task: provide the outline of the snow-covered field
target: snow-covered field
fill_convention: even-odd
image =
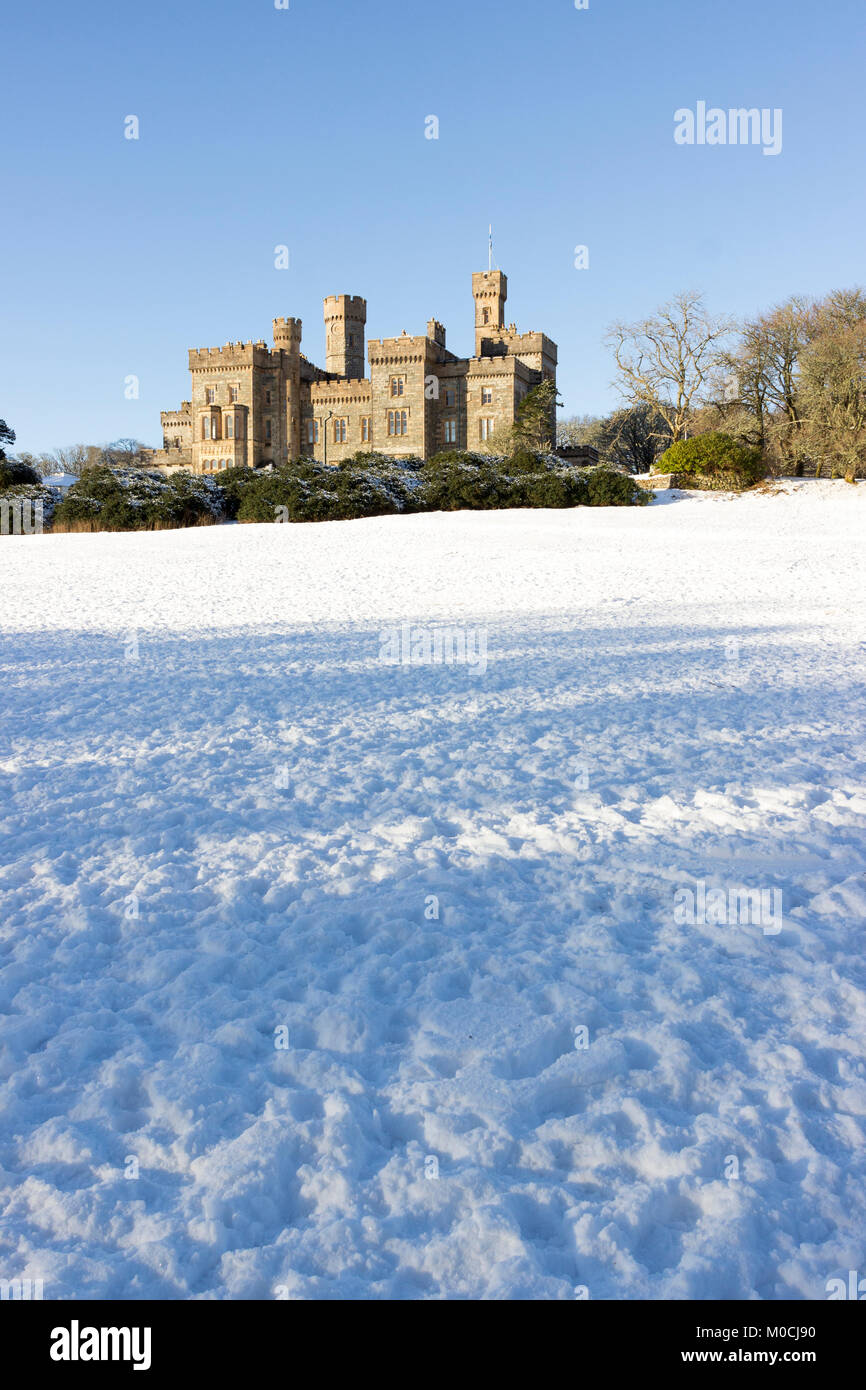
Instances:
[[[824,1298],[828,1278],[866,1269],[866,968],[864,964],[866,486],[808,482],[750,496],[676,495],[645,509],[426,515],[304,526],[247,526],[146,534],[2,538],[2,808],[0,1278],[44,1278],[45,1298],[595,1298]],[[445,627],[473,661],[397,664],[380,658],[404,621],[417,656]],[[762,916],[705,911],[701,891],[763,891]]]

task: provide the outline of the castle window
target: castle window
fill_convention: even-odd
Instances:
[[[334,419],[334,443],[345,443],[347,439],[347,432],[348,422],[345,418]]]
[[[489,308],[485,307],[482,312],[482,321],[484,325],[488,325],[490,321],[490,312]]]
[[[389,436],[396,436],[408,434],[408,413],[405,409],[401,411],[397,410],[388,412],[388,432]]]
[[[493,392],[492,388],[482,388],[482,405],[493,404]]]
[[[480,437],[482,441],[490,439],[494,431],[495,425],[495,420],[488,418],[482,418],[480,421]]]
[[[403,396],[405,388],[405,378],[401,377],[393,377],[391,380],[391,397],[398,397]]]
[[[271,402],[271,391],[266,389],[265,394],[265,404],[270,406]]]
[[[444,423],[444,441],[447,443],[457,443],[457,424],[456,420],[446,420]]]
[[[361,422],[362,442],[370,443],[371,439],[371,419],[368,417],[364,417]]]
[[[265,438],[267,442],[271,442],[272,438],[272,421],[268,418],[265,422]]]
[[[231,440],[234,436],[234,418],[230,413],[226,418],[226,432],[225,437]]]
[[[448,407],[454,407],[456,404],[456,388],[447,388],[445,392],[445,405]]]
[[[229,386],[229,402],[233,404],[237,403],[239,394],[238,387],[234,386]]]
[[[207,388],[206,395],[206,401],[208,405],[213,405],[216,400],[216,388]]]

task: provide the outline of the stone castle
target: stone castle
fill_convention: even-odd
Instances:
[[[273,320],[273,348],[261,341],[190,350],[191,396],[177,411],[161,413],[164,449],[148,452],[150,462],[159,467],[185,467],[206,475],[235,466],[258,467],[306,456],[333,464],[360,451],[426,458],[446,448],[477,450],[502,426],[512,424],[526,392],[545,378],[556,380],[557,346],[543,332],[518,333],[515,324],[505,327],[506,275],[492,269],[472,275],[475,310],[475,356],[464,360],[447,350],[445,327],[434,318],[423,335],[370,340],[365,356],[366,300],[351,295],[325,298],[326,368],[315,367],[301,352],[302,321],[283,317]]]

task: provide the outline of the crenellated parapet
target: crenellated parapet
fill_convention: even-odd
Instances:
[[[326,323],[330,318],[351,318],[366,323],[367,311],[367,300],[360,296],[343,295],[325,296],[323,303]]]
[[[435,352],[433,341],[425,336],[412,336],[404,333],[396,337],[370,340],[368,347],[368,361],[371,366],[399,366],[426,362]]]
[[[298,318],[274,318],[273,323],[273,335],[274,349],[288,351],[295,354],[299,353],[302,336],[302,321]]]
[[[310,401],[313,409],[330,408],[351,409],[357,407],[369,407],[372,399],[372,385],[370,380],[345,380],[315,382],[310,384]]]
[[[189,366],[191,371],[214,370],[269,364],[271,352],[264,340],[229,343],[221,347],[189,349]]]

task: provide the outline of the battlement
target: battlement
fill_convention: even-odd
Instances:
[[[322,380],[310,383],[310,397],[322,403],[334,403],[339,400],[344,401],[370,399],[372,391],[371,381],[367,379],[339,379],[335,380]]]
[[[474,293],[482,293],[493,294],[501,297],[503,301],[507,299],[507,276],[498,269],[473,273],[472,277]]]
[[[372,361],[374,350],[380,353],[388,353],[413,351],[423,357],[429,352],[431,340],[427,335],[410,335],[404,332],[400,336],[368,341],[368,355]]]
[[[323,301],[325,318],[351,318],[365,323],[367,315],[367,303],[364,297],[344,295],[327,296]]]
[[[223,347],[210,347],[189,350],[189,364],[191,370],[205,368],[230,367],[250,364],[263,361],[263,354],[270,358],[270,350],[265,340],[260,340],[225,344]]]
[[[273,320],[273,339],[275,349],[286,348],[295,352],[299,347],[302,337],[302,321],[298,318],[291,317],[287,318],[280,317]]]
[[[510,325],[508,329],[494,330],[488,334],[482,331],[478,333],[477,356],[501,356],[504,350],[514,355],[522,353],[541,354],[556,362],[558,355],[557,345],[544,333],[533,331],[518,333],[514,325]]]

